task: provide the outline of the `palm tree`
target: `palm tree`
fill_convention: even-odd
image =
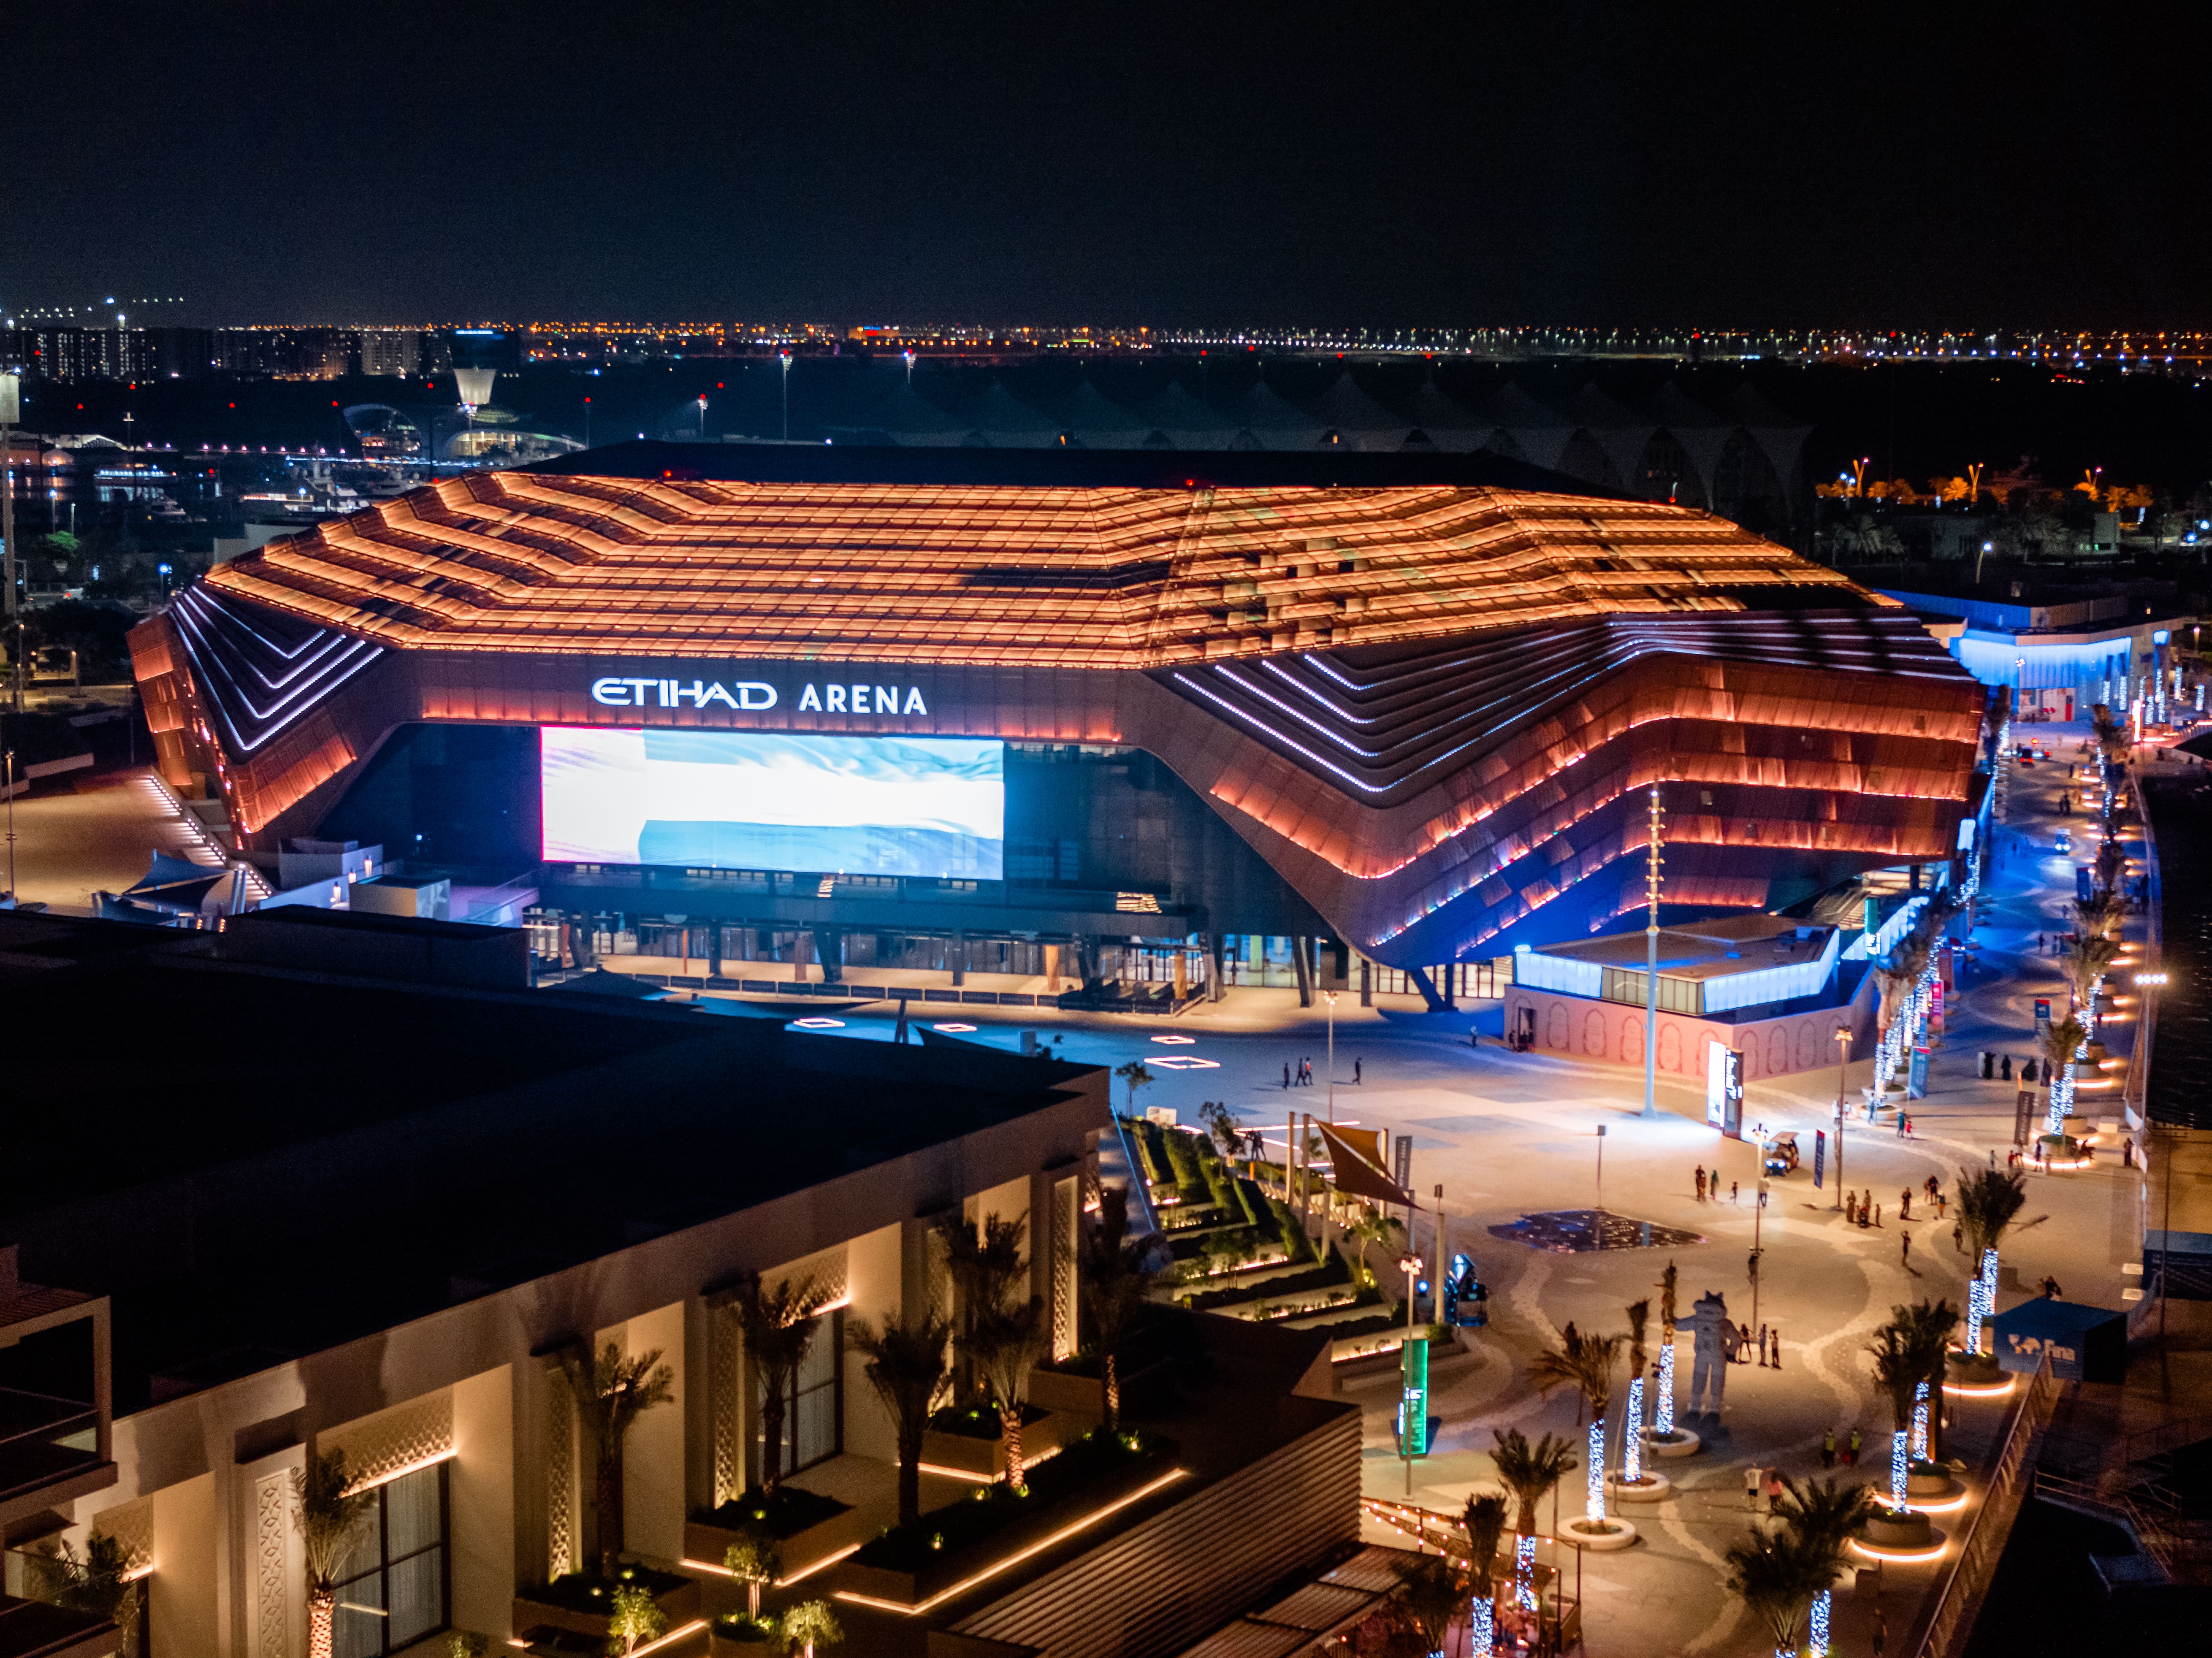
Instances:
[[[1496,1558],[1505,1525],[1507,1499],[1497,1494],[1470,1495],[1462,1511],[1462,1524],[1468,1540],[1469,1551],[1467,1582],[1471,1618],[1471,1653],[1474,1658],[1488,1658],[1494,1638],[1494,1601],[1497,1586]]]
[[[1440,1653],[1450,1626],[1466,1600],[1467,1581],[1443,1557],[1425,1555],[1399,1568],[1399,1587],[1395,1599],[1396,1612],[1419,1638],[1423,1653]]]
[[[796,1648],[807,1658],[816,1658],[816,1648],[842,1643],[845,1638],[843,1629],[828,1603],[818,1600],[797,1604],[784,1613],[778,1625],[781,1650],[787,1653]]]
[[[2099,933],[2086,933],[2068,947],[2063,963],[2077,1006],[2092,1007],[2096,987],[2120,952],[2120,945]]]
[[[291,1473],[291,1485],[295,1504],[294,1521],[301,1540],[307,1581],[308,1618],[308,1658],[332,1658],[336,1578],[375,1498],[374,1491],[350,1490],[343,1450],[319,1455],[310,1449],[302,1466]]]
[[[2108,890],[2100,889],[2094,891],[2089,899],[2076,902],[2073,907],[2084,938],[2102,938],[2124,914],[2118,899]]]
[[[1110,1431],[1119,1424],[1121,1402],[1118,1361],[1120,1350],[1143,1309],[1154,1270],[1154,1255],[1141,1242],[1125,1239],[1127,1193],[1118,1187],[1102,1191],[1100,1220],[1078,1266],[1082,1278],[1079,1311],[1091,1327],[1092,1343],[1102,1361],[1102,1406],[1103,1424]]]
[[[2069,1014],[2065,1019],[2047,1024],[2039,1042],[2043,1060],[2047,1132],[2057,1133],[2059,1128],[2057,1086],[2064,1068],[2073,1064],[2077,1052],[2087,1038],[2087,1032],[2080,1021]]]
[[[1590,1421],[1586,1471],[1588,1519],[1602,1523],[1605,1518],[1603,1474],[1606,1422],[1613,1372],[1628,1338],[1620,1334],[1601,1337],[1581,1335],[1571,1322],[1559,1348],[1541,1351],[1530,1363],[1528,1377],[1546,1396],[1561,1385],[1574,1388],[1579,1396],[1578,1418],[1586,1407]]]
[[[51,1555],[30,1550],[19,1555],[27,1577],[27,1597],[71,1610],[90,1612],[113,1624],[121,1635],[123,1658],[137,1658],[137,1623],[143,1590],[137,1578],[125,1576],[131,1566],[130,1552],[117,1537],[95,1530],[88,1536],[84,1554],[78,1555],[65,1539]]]
[[[1729,1549],[1723,1557],[1733,1574],[1727,1587],[1766,1624],[1777,1658],[1793,1658],[1798,1649],[1800,1625],[1810,1600],[1833,1583],[1834,1563],[1823,1549],[1804,1542],[1785,1530],[1771,1535],[1754,1533]]]
[[[771,1291],[756,1274],[741,1285],[732,1304],[743,1336],[745,1353],[757,1376],[762,1390],[761,1413],[763,1439],[761,1489],[771,1497],[778,1490],[783,1473],[787,1406],[793,1383],[821,1323],[816,1309],[821,1298],[811,1278],[781,1280]]]
[[[898,1462],[898,1523],[902,1526],[918,1520],[920,1462],[929,1420],[948,1376],[947,1347],[951,1334],[949,1319],[930,1309],[916,1321],[885,1322],[878,1333],[866,1320],[855,1321],[848,1331],[848,1345],[865,1358],[864,1375],[893,1421]]]
[[[1547,1432],[1532,1445],[1520,1430],[1494,1430],[1493,1466],[1498,1478],[1516,1504],[1515,1529],[1518,1537],[1516,1551],[1516,1581],[1523,1580],[1534,1563],[1534,1543],[1539,1529],[1538,1509],[1543,1497],[1552,1491],[1564,1477],[1579,1466],[1570,1442]]]
[[[1960,1321],[1960,1312],[1946,1299],[1939,1299],[1931,1303],[1924,1299],[1909,1307],[1900,1305],[1893,1307],[1893,1321],[1904,1331],[1906,1347],[1924,1366],[1921,1380],[1929,1389],[1932,1401],[1940,1399],[1951,1337]],[[1931,1408],[1928,1456],[1930,1461],[1939,1460],[1940,1409]]]
[[[1969,1259],[1968,1347],[1971,1354],[1978,1354],[1980,1319],[1995,1312],[1994,1306],[1977,1303],[1972,1283],[1987,1274],[1993,1289],[1996,1269],[1992,1258],[2026,1203],[2026,1177],[2018,1170],[1961,1168],[1956,1193],[1964,1244]],[[2041,1224],[2048,1215],[2027,1223],[2021,1230]]]
[[[1872,1488],[1863,1482],[1845,1483],[1836,1476],[1821,1482],[1807,1479],[1801,1485],[1786,1475],[1781,1477],[1784,1496],[1772,1512],[1786,1531],[1807,1543],[1826,1546],[1840,1563],[1843,1547],[1876,1507]]]
[[[965,1350],[979,1315],[1002,1306],[1009,1291],[1027,1268],[1023,1256],[1027,1223],[1025,1216],[1006,1219],[991,1213],[975,1225],[959,1217],[947,1217],[939,1222],[935,1232],[945,1251],[945,1269],[952,1284],[955,1347],[958,1361],[956,1388],[963,1404],[976,1392],[973,1367]]]
[[[1947,1301],[1911,1308],[1893,1306],[1892,1319],[1877,1328],[1865,1350],[1873,1358],[1875,1380],[1892,1402],[1894,1430],[1890,1496],[1893,1507],[1900,1506],[1905,1499],[1904,1480],[1906,1459],[1899,1454],[1909,1436],[1920,1388],[1934,1376],[1940,1386],[1940,1368],[1944,1363],[1949,1332],[1958,1320]]]
[[[1045,1350],[1048,1340],[1042,1300],[1035,1299],[1013,1308],[998,1308],[979,1315],[965,1342],[1000,1418],[1006,1466],[1006,1484],[1018,1491],[1024,1485],[1022,1431],[1030,1370]]]

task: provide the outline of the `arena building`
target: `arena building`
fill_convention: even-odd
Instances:
[[[1628,923],[1642,902],[1649,786],[1662,791],[1669,914],[1776,908],[1866,870],[1949,859],[1968,808],[1985,694],[1901,606],[1709,513],[1609,495],[1494,455],[945,451],[640,443],[447,481],[224,564],[133,635],[134,658],[165,774],[183,790],[221,796],[241,847],[263,856],[301,838],[380,845],[410,873],[439,865],[534,893],[538,950],[574,966],[612,949],[684,957],[736,981],[843,981],[902,968],[1037,975],[1046,993],[1174,999],[1245,982],[1411,990],[1448,999],[1478,963]]]

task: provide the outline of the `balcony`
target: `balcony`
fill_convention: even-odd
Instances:
[[[0,1528],[10,1545],[60,1527],[58,1517],[47,1523],[46,1510],[113,1484],[118,1475],[111,1455],[108,1304],[105,1298],[21,1282],[16,1270],[16,1250],[0,1248]]]

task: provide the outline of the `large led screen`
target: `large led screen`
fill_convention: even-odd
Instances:
[[[727,732],[547,727],[541,731],[542,845],[546,860],[987,879],[1003,878],[1005,750],[1000,741],[793,735]]]

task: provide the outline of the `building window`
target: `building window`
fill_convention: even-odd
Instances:
[[[845,1347],[843,1312],[839,1309],[823,1318],[790,1386],[785,1400],[783,1471],[788,1474],[827,1461],[842,1452],[842,1365],[839,1359]]]
[[[383,1658],[449,1626],[449,1576],[447,1551],[447,1462],[441,1462],[379,1486],[353,1545],[337,1570],[333,1658]]]

